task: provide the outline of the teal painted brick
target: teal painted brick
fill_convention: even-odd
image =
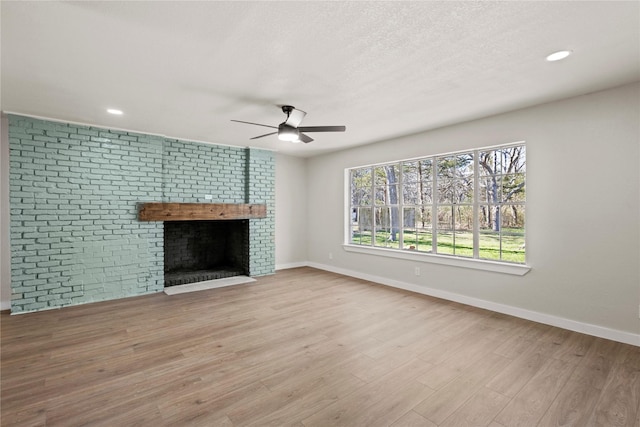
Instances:
[[[128,217],[128,222],[136,222],[135,205],[142,192],[153,200],[161,199],[161,183],[155,179],[161,175],[162,163],[157,153],[162,152],[163,139],[150,137],[146,143],[155,143],[155,161],[140,155],[139,147],[131,148],[130,144],[139,138],[120,132],[106,132],[101,130],[10,116],[10,135],[22,135],[10,140],[10,196],[12,208],[23,203],[23,199],[30,199],[34,202],[27,207],[30,211],[12,209],[11,231],[24,229],[22,234],[34,232],[26,227],[50,227],[36,231],[42,234],[33,241],[12,239],[12,252],[29,250],[28,256],[12,259],[13,283],[14,292],[18,289],[28,289],[27,283],[37,284],[38,302],[25,298],[13,298],[11,310],[26,311],[51,306],[69,305],[91,300],[102,300],[106,294],[116,297],[126,296],[116,278],[110,283],[107,275],[95,276],[94,265],[104,273],[104,266],[116,266],[115,261],[101,258],[114,257],[113,253],[102,253],[98,250],[89,250],[91,245],[108,238],[112,231],[105,226],[94,225],[94,220],[101,220],[113,227],[113,219],[120,219],[120,213],[100,208],[105,205],[94,188],[85,187],[92,179],[107,188],[117,185],[118,197],[134,213]],[[139,167],[158,172],[142,186],[139,181],[130,181],[130,187],[123,183],[127,173],[120,168],[126,164],[135,169],[135,160]],[[142,262],[126,274],[141,278],[150,277],[158,268],[155,262]],[[92,277],[108,290],[94,296],[82,293],[83,282]],[[93,211],[79,204],[71,204],[71,200],[98,203]],[[126,136],[115,144],[108,145],[105,136],[115,139]],[[84,227],[91,227],[84,236],[73,236]],[[47,183],[41,187],[30,184],[26,186],[27,182]],[[154,252],[151,256],[160,257],[162,253]],[[125,160],[126,154],[135,153]]]
[[[21,306],[25,309],[23,311],[27,312],[36,311],[46,308],[48,304],[44,302],[35,302],[33,303],[28,304],[24,304]]]
[[[20,286],[14,286],[11,291],[15,294],[22,294],[30,292],[34,292],[36,290],[36,286],[35,285],[31,285],[27,286],[24,285]]]
[[[271,274],[274,266],[273,236],[274,220],[274,158],[271,152],[190,142],[148,135],[51,122],[9,115],[12,276],[12,311],[29,311],[161,291],[163,287],[163,223],[138,222],[136,204],[142,201],[205,202],[204,195],[211,194],[216,202],[240,203],[252,198],[268,204],[268,217],[250,226],[251,253],[250,270],[252,275]],[[26,298],[26,292],[35,292],[36,297]],[[23,238],[26,233],[33,237]]]
[[[38,297],[37,298],[37,302],[47,302],[61,299],[60,295],[54,294],[46,294],[46,295]],[[47,303],[47,305],[52,305],[49,303]]]
[[[250,274],[256,276],[275,273],[275,245],[274,230],[275,218],[274,214],[275,196],[274,183],[275,175],[274,170],[275,158],[272,152],[254,149],[246,149],[247,162],[246,167],[247,184],[245,190],[245,195],[247,203],[267,203],[267,218],[250,220]]]

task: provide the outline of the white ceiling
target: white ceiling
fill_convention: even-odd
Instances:
[[[3,111],[229,145],[261,147],[299,156],[309,156],[408,134],[640,80],[640,2],[344,2],[1,2],[1,107]],[[236,119],[277,126],[285,117],[277,105],[290,104],[308,113],[302,125],[347,125],[346,133],[315,133],[312,144],[281,142],[275,136],[249,141],[250,137],[266,133],[270,129],[231,122]],[[544,56],[562,48],[575,52],[568,59],[550,64]],[[111,116],[104,111],[109,107],[124,110],[123,116]]]

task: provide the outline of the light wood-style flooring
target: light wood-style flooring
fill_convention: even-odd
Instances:
[[[640,426],[640,348],[611,341],[309,268],[298,268],[257,279],[257,283],[170,296],[158,294],[15,316],[1,315],[1,426],[8,426],[369,426],[488,426],[492,427],[539,426]]]

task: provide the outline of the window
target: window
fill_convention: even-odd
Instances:
[[[348,170],[350,191],[349,244],[397,250],[521,264],[525,264],[525,186],[526,164],[525,145],[521,143],[490,148],[447,154],[352,169]]]

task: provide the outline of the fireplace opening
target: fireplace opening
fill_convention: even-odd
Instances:
[[[165,287],[249,274],[249,220],[223,220],[219,221],[164,221],[164,267]]]

